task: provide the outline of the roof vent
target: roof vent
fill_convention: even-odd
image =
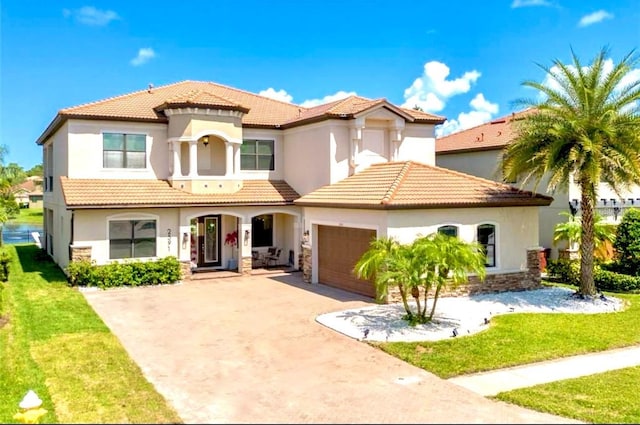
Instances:
[[[148,93],[152,93],[153,85],[152,83],[149,83],[147,91]]]

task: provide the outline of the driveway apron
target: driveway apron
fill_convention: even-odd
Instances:
[[[175,285],[116,289],[82,292],[89,303],[119,339],[145,376],[174,407],[185,423],[566,423],[574,421],[489,399],[408,364],[364,343],[329,329],[315,321],[316,315],[373,304],[370,300],[330,287],[303,283],[299,273],[284,274],[227,278],[187,282]]]

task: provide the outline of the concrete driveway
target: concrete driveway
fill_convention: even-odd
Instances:
[[[488,399],[397,359],[363,343],[329,329],[314,320],[318,314],[371,304],[370,300],[322,285],[303,284],[300,273],[196,281],[170,286],[112,289],[104,291],[84,292],[86,299],[120,340],[147,378],[175,408],[186,423],[569,423],[568,419],[540,413]]]

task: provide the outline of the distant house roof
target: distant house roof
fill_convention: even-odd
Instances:
[[[76,179],[70,179],[64,176],[59,178],[66,205],[70,209],[108,208],[112,207],[123,208],[193,206],[236,205],[290,205],[300,195],[284,181],[250,180],[245,180],[242,188],[237,192],[230,194],[192,194],[173,187],[165,180]]]
[[[41,187],[42,180],[34,179],[28,179],[23,182],[19,184],[12,187],[12,193],[15,194],[21,193],[25,194],[38,195],[42,195],[42,185]]]
[[[373,107],[382,106],[404,116],[411,122],[438,124],[442,124],[446,118],[422,112],[396,106],[383,99],[372,100],[356,96],[350,97],[313,108],[308,108],[211,82],[187,81],[151,88],[98,101],[59,110],[57,115],[37,140],[37,144],[42,144],[68,119],[100,119],[165,123],[169,121],[163,110],[180,107],[206,107],[237,110],[243,112],[242,122],[245,127],[273,128],[285,128],[303,124],[310,121],[334,118],[348,119]]]
[[[535,112],[531,109],[527,109],[522,111],[498,118],[481,125],[444,136],[436,139],[436,154],[458,153],[463,152],[501,149],[512,141],[515,135],[512,125],[513,121],[521,119],[528,114]]]
[[[545,206],[550,204],[553,198],[492,181],[451,170],[411,161],[404,162],[391,162],[375,164],[364,170],[334,184],[325,186],[303,196],[294,202],[296,205],[307,206],[378,209],[442,208],[477,207],[528,206]]]

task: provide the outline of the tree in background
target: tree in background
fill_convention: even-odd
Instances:
[[[603,216],[596,213],[594,216],[594,257],[604,260],[608,259],[610,255],[608,248],[612,246],[616,233],[616,225],[605,221]],[[570,250],[575,250],[581,243],[582,226],[580,218],[574,216],[568,212],[562,210],[559,214],[567,217],[567,221],[559,223],[555,226],[553,240],[554,245],[561,241],[567,241]]]
[[[23,169],[18,164],[12,163],[8,165],[4,166],[4,160],[8,152],[8,148],[4,145],[0,145],[0,245],[2,245],[2,231],[4,223],[19,214],[19,207],[14,197],[12,189],[14,185],[24,181],[25,175]]]
[[[640,209],[632,208],[626,211],[617,227],[616,237],[613,245],[615,252],[615,258],[617,265],[617,271],[627,274],[640,276]]]
[[[640,183],[640,82],[633,72],[640,62],[633,49],[616,65],[607,59],[609,49],[603,48],[588,66],[584,66],[572,50],[572,64],[566,64],[554,59],[552,67],[539,66],[545,71],[548,83],[525,81],[522,85],[538,90],[540,97],[520,100],[517,104],[533,108],[535,112],[524,116],[514,127],[516,135],[512,143],[506,146],[503,158],[503,168],[508,179],[522,178],[522,186],[533,180],[536,188],[544,177],[549,177],[547,188],[552,194],[558,187],[566,189],[572,176],[581,191],[581,211],[580,278],[578,293],[584,296],[593,296],[597,293],[594,281],[594,209],[599,182],[606,182],[618,193]]]

